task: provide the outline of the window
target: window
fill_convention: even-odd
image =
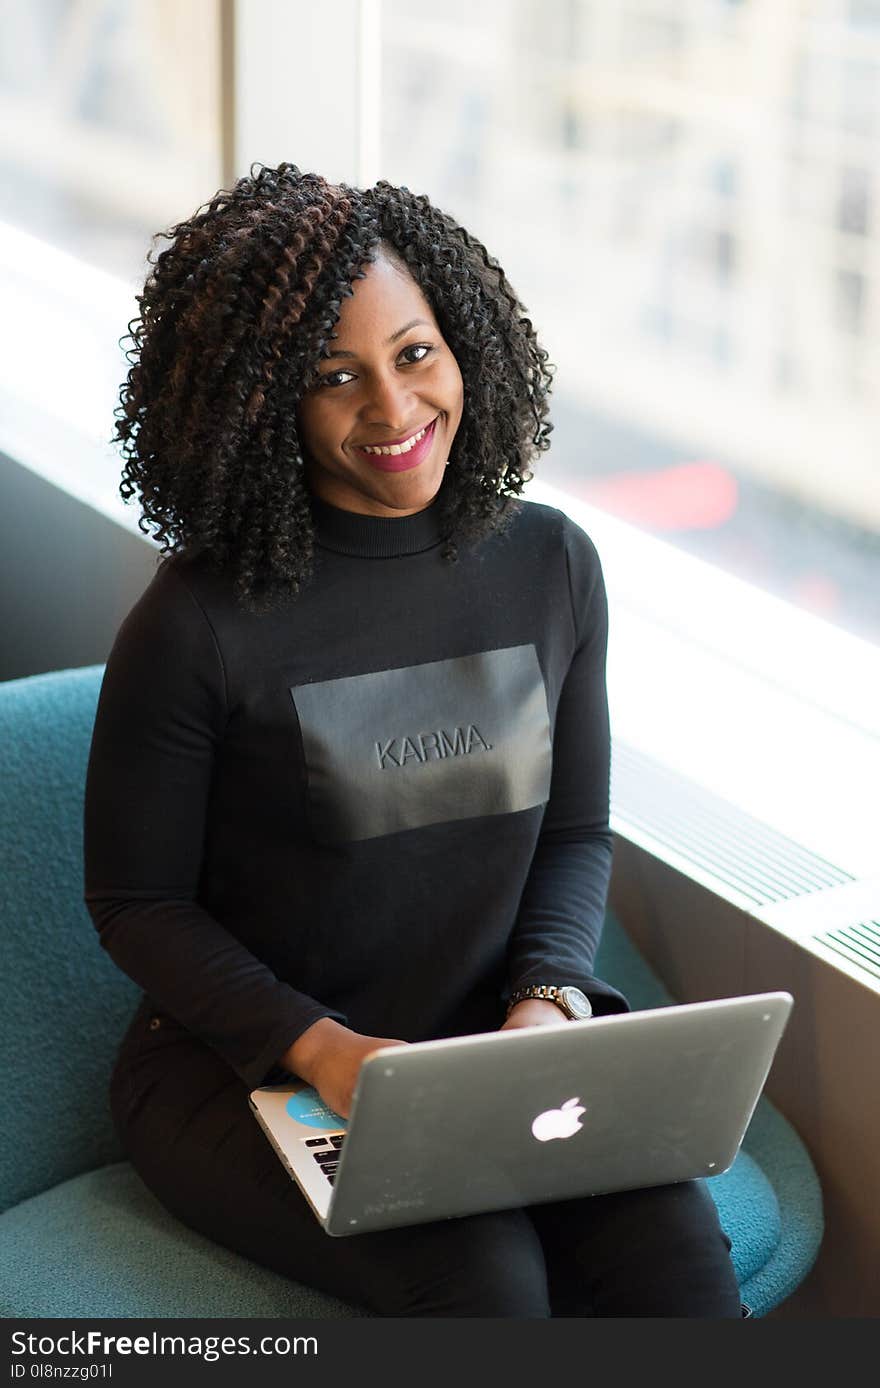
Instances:
[[[757,3],[681,5],[678,0],[503,0],[478,0],[437,9],[388,0],[381,5],[381,165],[384,178],[424,191],[480,236],[507,269],[556,365],[553,447],[536,476],[869,641],[880,641],[880,495],[875,460],[880,421],[877,186],[880,84],[880,7],[830,0],[781,6],[771,25]]]
[[[0,342],[0,449],[133,529],[137,519],[116,494],[122,462],[109,445],[119,386],[128,370],[121,339],[138,310],[134,299],[148,271],[146,256],[154,233],[189,215],[221,185],[220,6],[216,0],[192,0],[180,5],[164,0],[7,0],[0,10],[0,204],[0,295],[5,313]]]
[[[159,0],[5,0],[0,17],[0,100],[6,137],[0,150],[0,219],[104,271],[134,282],[141,275],[150,238],[156,229],[178,219],[209,197],[220,183],[219,6],[215,0],[187,0],[186,5]]]

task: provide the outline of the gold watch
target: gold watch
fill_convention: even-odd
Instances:
[[[588,998],[581,990],[573,986],[531,985],[516,989],[510,996],[507,1007],[507,1016],[516,1004],[527,999],[533,998],[554,1002],[570,1020],[584,1020],[593,1017],[592,1007]]]

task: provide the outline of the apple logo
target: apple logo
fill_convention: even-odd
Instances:
[[[539,1114],[532,1123],[531,1130],[536,1139],[543,1142],[556,1138],[566,1138],[582,1127],[580,1116],[587,1110],[579,1102],[578,1097],[572,1097],[556,1109],[550,1109]]]

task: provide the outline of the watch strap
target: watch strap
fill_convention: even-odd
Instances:
[[[560,988],[554,985],[537,984],[519,987],[510,995],[507,1005],[507,1016],[517,1003],[532,998],[553,1002],[566,1016],[570,1015],[560,997]]]

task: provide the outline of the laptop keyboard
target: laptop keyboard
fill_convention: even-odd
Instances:
[[[335,1134],[328,1137],[321,1137],[305,1140],[305,1146],[311,1149],[315,1160],[319,1165],[331,1185],[334,1184],[339,1158],[339,1150],[342,1146],[346,1134]]]

